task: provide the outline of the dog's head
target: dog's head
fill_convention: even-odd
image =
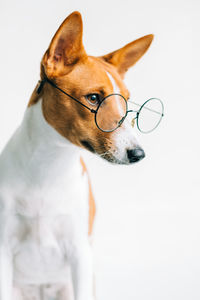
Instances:
[[[129,67],[133,66],[149,47],[153,39],[153,35],[148,35],[136,40],[120,49],[101,57],[88,56],[86,53],[82,43],[82,20],[79,12],[74,12],[65,19],[54,36],[48,49],[43,57],[41,65],[41,75],[42,79],[46,76],[57,86],[85,105],[94,110],[98,107],[100,99],[102,99],[113,93],[121,94],[127,100],[129,97],[129,92],[123,81],[124,76]],[[43,114],[48,123],[52,126],[63,136],[74,144],[87,149],[97,154],[111,162],[122,164],[127,164],[141,160],[144,156],[144,152],[138,144],[134,136],[132,127],[126,119],[119,128],[112,132],[102,132],[96,125],[94,118],[94,114],[84,107],[47,83],[43,91]],[[110,111],[107,117],[111,114],[116,114],[117,107],[109,106]]]

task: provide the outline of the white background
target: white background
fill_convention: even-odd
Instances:
[[[85,153],[87,164],[89,168],[98,209],[95,231],[94,248],[98,300],[133,300],[193,300],[200,299],[200,200],[199,185],[200,121],[199,77],[200,69],[199,59],[200,47],[199,39],[200,19],[200,0],[139,1],[129,0],[113,1],[114,0],[89,1],[73,0],[67,1],[50,0],[20,1],[1,0],[0,5],[0,105],[0,151],[20,122],[32,91],[39,77],[39,62],[53,35],[64,18],[74,10],[78,10],[83,14],[84,28],[84,43],[88,54],[101,55],[116,49],[143,35],[154,33],[156,38],[148,52],[126,76],[126,82],[131,92],[132,99],[141,103],[152,96],[161,98],[165,104],[165,118],[159,128],[151,134],[147,135],[138,134],[138,138],[146,153],[146,158],[135,166],[113,166],[92,155]]]

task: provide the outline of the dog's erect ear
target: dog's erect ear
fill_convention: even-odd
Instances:
[[[119,49],[102,57],[105,61],[115,66],[120,74],[124,77],[125,72],[139,60],[142,55],[146,52],[150,45],[152,41],[154,36],[151,34],[152,35],[147,35],[134,41]]]
[[[86,55],[82,42],[82,35],[83,29],[82,20],[81,16],[79,12],[74,12],[68,16],[61,25],[54,36],[47,51],[46,52],[43,58],[42,63],[45,69],[46,75],[49,77],[54,77],[63,75],[69,72],[72,68],[75,63],[79,61],[80,58]]]

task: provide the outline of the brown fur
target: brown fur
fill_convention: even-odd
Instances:
[[[84,104],[93,108],[87,101],[85,96],[92,93],[99,93],[104,97],[114,92],[112,86],[106,72],[110,73],[119,87],[121,94],[128,99],[129,93],[122,79],[125,71],[131,66],[144,54],[151,43],[153,36],[149,35],[135,41],[116,51],[102,57],[98,57],[87,56],[82,43],[82,35],[83,29],[81,16],[79,12],[74,12],[63,22],[54,36],[41,62],[41,76],[42,80],[46,76],[56,83],[60,88],[76,98]],[[112,133],[105,133],[100,131],[96,126],[94,119],[94,115],[86,109],[47,83],[46,82],[43,91],[43,100],[42,104],[44,116],[47,122],[61,134],[77,146],[84,147],[82,142],[86,141],[91,145],[95,152],[101,155],[109,150],[112,146]],[[34,91],[28,106],[37,102],[39,98]],[[107,157],[108,160],[112,160],[112,157]]]
[[[152,34],[145,36],[138,39],[126,45],[118,50],[117,50],[102,57],[103,59],[116,67],[118,71],[121,75],[123,77],[126,71],[138,61],[141,57],[148,49],[152,41],[154,36]]]
[[[42,95],[42,90],[40,94],[37,93],[37,90],[39,83],[38,83],[35,88],[33,92],[29,101],[28,106],[29,107],[37,103],[41,97]]]
[[[93,225],[96,211],[96,207],[94,197],[92,191],[91,183],[89,177],[86,166],[82,158],[80,160],[83,170],[83,174],[85,174],[86,173],[88,177],[89,189],[89,227],[88,234],[91,235],[92,233]]]
[[[96,93],[100,94],[104,97],[113,93],[113,87],[106,73],[107,71],[111,74],[118,86],[122,95],[127,99],[129,97],[129,93],[123,81],[124,73],[146,52],[152,41],[154,35],[147,35],[129,44],[118,50],[101,57],[97,57],[87,56],[82,41],[82,36],[83,28],[81,16],[79,12],[74,12],[65,19],[54,36],[47,51],[44,55],[41,64],[41,80],[46,76],[54,82],[57,86],[83,103],[91,108],[95,109],[86,99],[86,95]],[[84,147],[84,141],[90,144],[93,150],[108,160],[112,160],[111,154],[106,154],[113,146],[112,133],[106,133],[99,130],[94,121],[94,115],[89,111],[56,89],[46,82],[43,88],[41,95],[37,95],[35,88],[28,105],[29,106],[34,105],[42,94],[42,107],[44,116],[47,122],[63,136],[77,146]],[[89,184],[89,235],[91,232],[95,214],[95,204],[90,183]],[[84,172],[86,172],[85,163],[81,160]]]

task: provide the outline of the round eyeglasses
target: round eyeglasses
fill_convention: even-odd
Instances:
[[[138,128],[140,132],[145,133],[149,133],[156,129],[160,123],[164,114],[164,107],[163,103],[160,99],[156,98],[151,98],[146,101],[141,105],[137,103],[127,100],[120,94],[111,94],[102,99],[98,105],[96,109],[92,109],[81,102],[61,89],[53,82],[46,77],[46,78],[39,82],[37,89],[37,93],[39,94],[43,87],[45,82],[47,82],[60,91],[87,109],[94,114],[94,118],[96,125],[98,129],[104,132],[112,132],[121,126],[124,121],[129,113],[135,113],[135,115],[132,119],[131,123],[133,128],[136,122]],[[137,110],[133,109],[128,109],[129,104],[139,107]]]
[[[157,128],[161,121],[164,114],[164,106],[161,100],[157,98],[151,98],[146,101],[141,105],[131,101],[127,101],[121,94],[111,94],[104,98],[99,104],[95,112],[95,122],[97,126],[101,131],[106,132],[111,132],[117,129],[122,124],[129,113],[134,113],[136,114],[132,119],[131,123],[134,128],[135,121],[140,132],[144,133],[148,133],[152,132],[156,128]],[[139,110],[128,109],[128,104],[139,106]]]

